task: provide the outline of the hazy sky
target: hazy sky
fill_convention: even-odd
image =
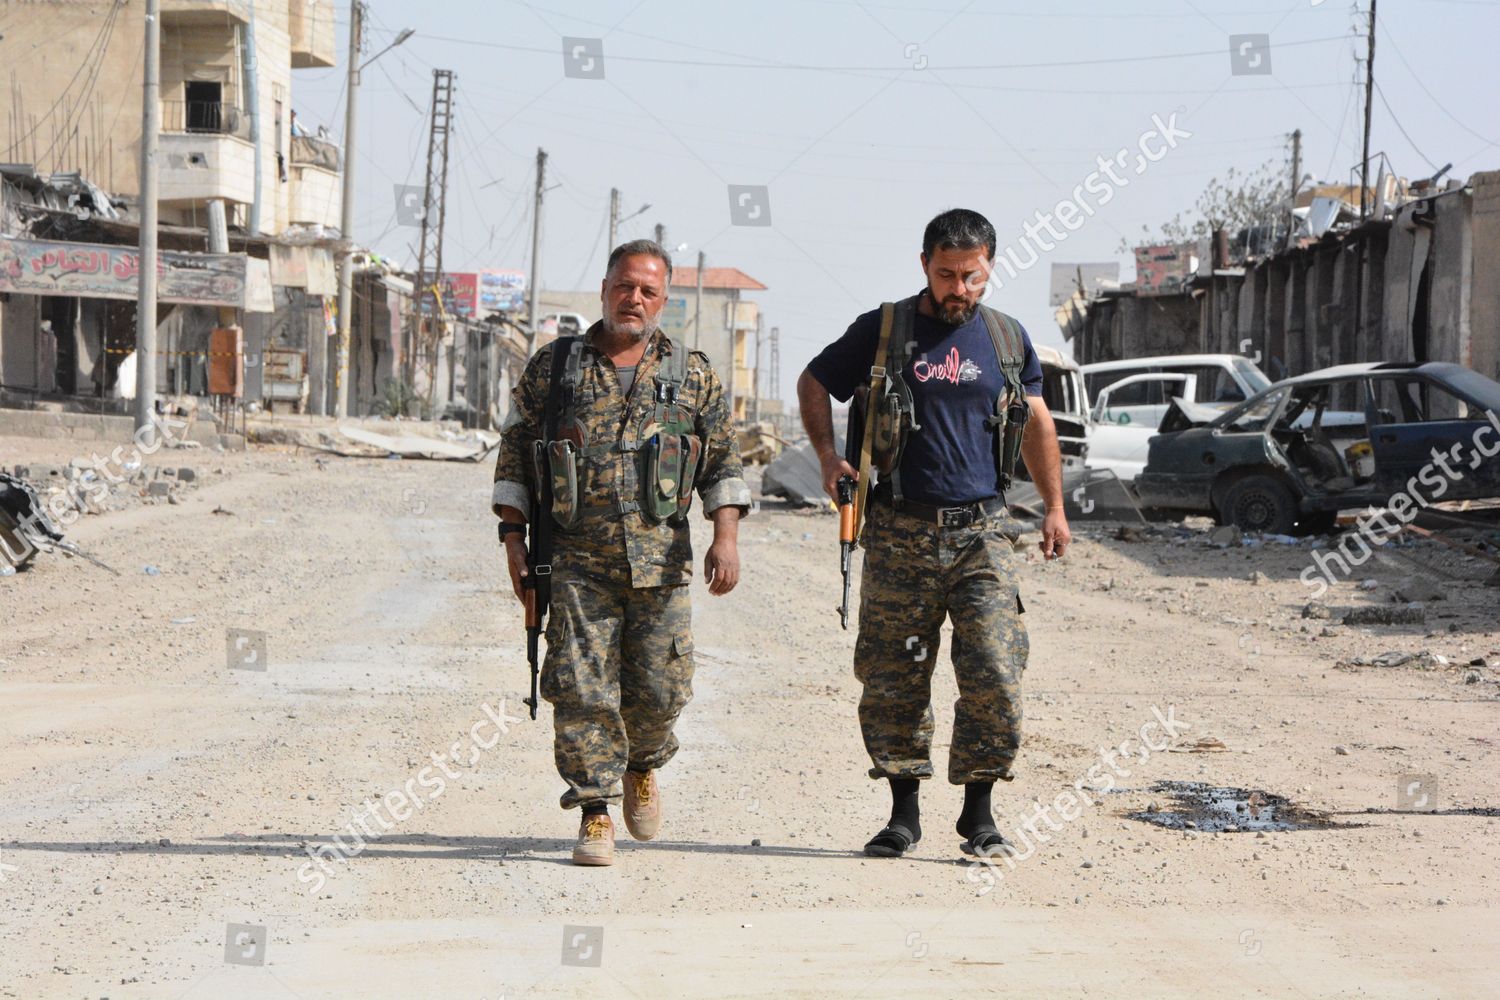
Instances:
[[[1134,267],[1117,246],[1191,205],[1210,177],[1289,161],[1289,133],[1303,130],[1304,170],[1319,180],[1347,181],[1359,160],[1365,11],[1340,0],[1150,0],[1146,2],[977,0],[763,0],[754,4],[665,0],[524,3],[511,0],[372,0],[368,57],[408,26],[418,34],[367,69],[361,91],[355,237],[410,267],[418,231],[396,222],[394,185],[422,183],[433,67],[457,73],[445,267],[529,267],[530,203],[537,146],[550,154],[541,274],[548,289],[597,288],[604,264],[609,188],[622,189],[623,214],[654,206],[622,226],[621,239],[649,235],[660,221],[684,265],[704,249],[710,266],[736,266],[770,287],[756,297],[781,334],[783,398],[808,359],[861,312],[920,289],[919,240],[926,221],[940,209],[962,205],[986,214],[1022,263],[1030,259],[1023,224],[1068,198],[1122,148],[1117,185],[1097,177],[1084,205],[1055,246],[990,300],[1022,320],[1039,343],[1062,344],[1047,299],[1051,263],[1120,260],[1127,279]],[[1387,0],[1380,8],[1372,150],[1385,152],[1399,174],[1418,178],[1451,161],[1457,178],[1500,166],[1500,76],[1493,51],[1500,34],[1500,3],[1487,0]],[[348,5],[340,5],[340,68],[297,71],[293,101],[305,121],[341,134]],[[732,225],[729,185],[766,186],[771,226]],[[1159,138],[1147,143],[1157,162],[1137,160],[1141,135],[1174,113],[1183,137],[1162,156]],[[601,40],[603,79],[585,49],[566,76],[563,38]],[[1230,35],[1269,34],[1270,50],[1246,49],[1236,74]]]

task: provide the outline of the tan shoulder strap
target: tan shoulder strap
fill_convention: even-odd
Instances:
[[[881,305],[881,322],[879,338],[870,373],[869,393],[866,398],[859,466],[855,510],[856,538],[863,521],[870,487],[873,437],[873,413],[877,398],[884,390],[888,375],[885,365],[888,361],[889,348],[895,314],[895,303],[886,302]]]

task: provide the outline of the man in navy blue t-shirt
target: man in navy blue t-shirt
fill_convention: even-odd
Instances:
[[[987,857],[1008,849],[993,822],[990,797],[995,780],[1009,781],[1020,738],[1021,677],[1029,654],[1013,544],[1019,533],[1001,495],[992,417],[1011,389],[980,305],[996,250],[996,230],[980,213],[955,208],[932,219],[924,233],[921,263],[928,283],[907,308],[897,308],[897,335],[912,346],[898,373],[911,395],[914,419],[894,469],[871,489],[861,541],[866,549],[854,670],[864,686],[858,712],[874,778],[889,779],[893,801],[890,821],[864,848],[871,857],[899,857],[921,838],[917,793],[920,780],[933,775],[930,682],[945,617],[955,626],[952,656],[959,690],[949,762],[949,781],[965,787],[964,805],[956,825],[965,853]],[[836,499],[836,481],[859,472],[835,450],[830,396],[845,402],[870,381],[881,333],[881,309],[864,314],[810,363],[797,384],[802,420],[822,465],[825,490]],[[1018,378],[1029,410],[1021,456],[1046,506],[1040,548],[1048,559],[1062,556],[1071,539],[1062,504],[1061,462],[1053,420],[1042,398],[1042,370],[1028,336],[1011,320],[1025,348]]]

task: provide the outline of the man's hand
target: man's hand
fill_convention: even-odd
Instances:
[[[1042,524],[1042,538],[1038,545],[1045,558],[1050,560],[1062,557],[1071,541],[1071,534],[1064,511],[1061,507],[1047,509]]]
[[[705,579],[709,584],[710,595],[723,596],[733,590],[739,581],[740,565],[736,540],[721,538],[715,540],[708,549],[704,565]]]
[[[527,566],[528,552],[522,535],[515,533],[507,533],[505,542],[505,546],[510,577],[515,597],[524,603],[525,597],[525,586],[524,581],[528,574]]]
[[[848,476],[858,483],[858,472],[846,461],[833,450],[820,458],[824,489],[829,498],[837,504],[837,481],[842,476]]]

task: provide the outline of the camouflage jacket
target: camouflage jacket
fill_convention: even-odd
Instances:
[[[638,511],[619,513],[619,503],[638,498],[638,475],[633,453],[589,447],[578,461],[579,502],[582,507],[613,507],[610,512],[589,514],[573,529],[555,531],[554,565],[584,571],[628,564],[633,588],[650,587],[691,582],[692,553],[688,523],[649,525]],[[577,419],[585,426],[590,444],[622,442],[633,447],[638,430],[649,420],[657,372],[665,352],[686,349],[657,332],[640,360],[630,396],[623,395],[617,371],[606,355],[591,346],[602,325],[597,323],[585,334],[581,378],[576,395]],[[691,352],[680,400],[695,414],[696,432],[704,447],[695,482],[705,516],[724,506],[738,506],[747,514],[751,500],[723,387],[705,354]],[[503,504],[528,513],[536,485],[532,458],[534,442],[540,440],[555,343],[540,348],[531,359],[514,393],[495,467],[491,507],[498,517]]]

